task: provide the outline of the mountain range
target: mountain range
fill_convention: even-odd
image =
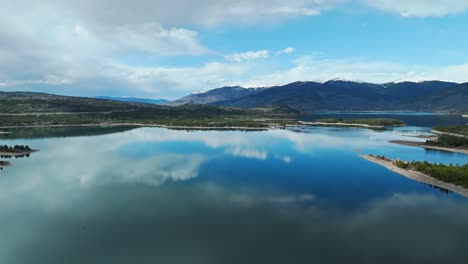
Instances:
[[[98,96],[94,98],[101,99],[103,99],[117,101],[127,102],[144,103],[151,104],[162,105],[166,104],[170,102],[169,100],[161,99],[150,99],[146,98],[130,97],[120,97],[102,96]]]
[[[171,102],[160,100],[126,97],[113,97],[103,96],[95,98],[83,97],[74,97],[32,92],[0,92],[0,113],[49,112],[73,112],[126,111],[138,109],[149,109],[160,108],[164,105],[206,105],[245,108],[254,108],[280,106],[299,112],[332,111],[421,111],[468,113],[468,83],[461,84],[441,81],[405,82],[378,84],[340,80],[332,80],[325,82],[295,82],[284,85],[265,88],[244,88],[239,86],[223,87],[200,93],[192,94]]]
[[[171,102],[170,105],[197,104],[210,104],[214,105],[247,108],[259,107],[269,105],[285,105],[296,110],[306,112],[329,110],[342,111],[365,111],[388,110],[430,111],[453,112],[468,112],[468,83],[459,84],[451,82],[437,81],[411,82],[396,82],[381,84],[340,80],[331,80],[326,82],[295,82],[284,85],[265,88],[245,88],[238,86],[217,88],[203,93],[192,94]]]

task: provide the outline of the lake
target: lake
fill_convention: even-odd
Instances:
[[[409,122],[409,126],[387,131],[326,127],[297,127],[257,132],[235,131],[189,131],[154,128],[84,128],[26,129],[12,130],[13,135],[0,137],[0,144],[27,145],[41,150],[27,158],[10,159],[12,166],[0,171],[0,263],[16,264],[41,263],[354,263],[462,263],[468,259],[468,199],[413,181],[360,158],[359,153],[379,154],[392,158],[448,163],[468,163],[467,155],[420,149],[387,143],[393,139],[416,139],[407,136],[429,132],[430,126],[421,126],[420,116]],[[448,116],[445,123],[453,123]]]

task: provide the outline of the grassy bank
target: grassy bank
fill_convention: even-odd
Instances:
[[[456,165],[450,164],[450,165],[430,163],[426,161],[415,161],[411,162],[401,161],[398,160],[393,163],[399,168],[417,171],[425,174],[437,179],[441,181],[450,183],[468,188],[468,164],[461,165],[457,164]]]
[[[448,147],[453,148],[468,148],[468,138],[466,137],[461,137],[450,135],[442,134],[435,140],[427,140],[426,143],[427,145],[432,146]]]
[[[431,186],[436,187],[445,192],[449,191],[457,193],[468,198],[468,164],[462,165],[455,165],[433,164],[426,161],[421,162],[417,161],[409,162],[389,159],[384,156],[374,155],[360,155],[365,159],[385,167],[390,170],[395,172],[408,178]]]
[[[360,125],[377,126],[381,127],[390,126],[403,126],[407,124],[403,121],[395,119],[381,118],[374,118],[352,119],[348,119],[328,118],[324,118],[317,121],[318,122],[322,123],[337,124],[347,124],[354,125],[352,124]]]
[[[439,131],[440,132],[454,134],[458,135],[462,135],[468,137],[468,126],[464,125],[461,126],[438,126],[434,128],[435,131]]]

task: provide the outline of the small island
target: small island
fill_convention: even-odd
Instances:
[[[14,157],[29,156],[31,153],[39,151],[37,150],[31,149],[29,146],[17,145],[14,146],[0,145],[0,156],[5,157]]]
[[[325,118],[324,118],[316,121],[312,122],[299,121],[300,124],[308,125],[323,126],[334,126],[353,127],[357,127],[377,129],[383,129],[387,127],[404,126],[407,124],[403,121],[395,119],[383,118],[373,118],[351,119]]]
[[[448,190],[459,194],[468,198],[468,164],[460,165],[453,165],[435,164],[424,161],[423,162],[417,161],[412,162],[388,159],[384,156],[366,155],[360,155],[365,159],[385,167],[390,170],[413,180]]]
[[[36,152],[39,150],[31,149],[29,146],[25,145],[16,145],[14,146],[0,145],[0,158],[10,159],[11,158],[16,158],[29,157],[31,153]],[[0,169],[3,170],[3,168],[11,165],[11,163],[7,161],[0,161]]]
[[[436,127],[431,131],[437,136],[429,138],[425,141],[392,140],[388,142],[403,145],[417,147],[428,149],[468,154],[468,126],[448,126],[444,127]]]

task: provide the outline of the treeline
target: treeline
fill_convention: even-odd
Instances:
[[[434,130],[440,131],[443,132],[457,134],[461,135],[468,136],[468,126],[464,125],[460,126],[439,126],[434,128]]]
[[[31,149],[29,146],[25,145],[16,145],[14,146],[0,145],[0,152],[16,153],[21,152],[27,151],[31,151]]]
[[[156,109],[137,110],[133,111],[102,113],[62,114],[47,114],[37,115],[38,114],[8,116],[9,115],[0,116],[0,126],[42,126],[65,125],[98,124],[145,124],[152,125],[185,126],[222,127],[236,126],[239,127],[268,127],[270,123],[283,125],[289,123],[295,123],[296,113],[291,112],[287,109],[274,108],[250,109],[225,108],[213,106],[195,105],[187,105],[189,106],[169,107],[160,107]]]
[[[335,123],[356,124],[362,124],[374,126],[403,126],[407,124],[403,121],[395,119],[383,118],[373,118],[353,119],[349,119],[329,118],[325,118],[318,120],[318,122],[329,123]]]
[[[444,134],[442,134],[435,140],[427,140],[426,143],[428,145],[446,147],[461,147],[468,148],[468,138],[466,137],[462,137]]]
[[[369,156],[382,160],[387,161],[392,161],[392,160],[387,158],[383,155],[374,155],[370,154]]]
[[[456,165],[450,164],[450,165],[430,163],[426,161],[416,161],[410,162],[397,160],[394,163],[397,167],[405,169],[414,170],[425,174],[435,178],[439,180],[468,188],[468,164],[461,165],[457,164]]]

